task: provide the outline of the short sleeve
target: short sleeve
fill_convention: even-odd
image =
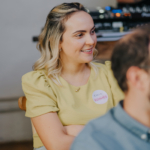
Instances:
[[[117,105],[119,101],[124,99],[124,94],[122,90],[120,88],[118,84],[116,79],[115,78],[111,69],[111,62],[110,61],[106,61],[105,64],[107,69],[108,81],[109,82],[113,97],[114,106],[116,106]]]
[[[50,112],[55,112],[59,111],[58,107],[57,106],[56,96],[53,91],[51,87],[47,81],[47,78],[43,71],[33,71],[26,74],[22,77],[22,88],[26,97],[27,100],[26,105],[26,112],[25,116],[28,117],[34,117]]]

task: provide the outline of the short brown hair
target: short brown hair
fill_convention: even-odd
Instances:
[[[137,29],[130,34],[124,37],[116,44],[111,58],[112,64],[111,68],[112,68],[114,75],[117,80],[120,87],[124,92],[128,90],[127,84],[126,73],[128,69],[132,66],[136,66],[141,68],[145,66],[150,66],[149,55],[150,31],[150,27],[148,24],[147,26]],[[146,70],[149,68],[143,68]]]

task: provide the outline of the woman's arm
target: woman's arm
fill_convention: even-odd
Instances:
[[[69,150],[72,143],[74,139],[74,136],[68,135],[65,128],[63,126],[58,117],[57,113],[48,113],[37,117],[31,118],[31,120],[40,138],[47,150]]]
[[[76,136],[81,132],[84,127],[84,125],[70,125],[68,126],[64,126],[68,135]]]

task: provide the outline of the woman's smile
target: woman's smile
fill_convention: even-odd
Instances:
[[[89,48],[91,49],[81,50],[82,53],[88,54],[92,54],[93,52],[93,48]]]

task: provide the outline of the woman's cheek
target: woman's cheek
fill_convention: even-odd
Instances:
[[[80,45],[82,48],[85,44],[85,39],[83,38],[79,38],[81,39],[78,39],[76,44]]]
[[[96,33],[94,37],[95,44],[95,46],[97,42],[97,38]]]

